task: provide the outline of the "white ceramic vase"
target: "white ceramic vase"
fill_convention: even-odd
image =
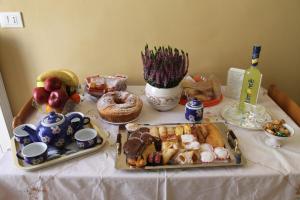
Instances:
[[[147,100],[151,106],[155,109],[159,111],[167,111],[172,109],[176,107],[179,103],[182,91],[182,88],[180,84],[178,86],[171,88],[159,88],[152,86],[151,85],[147,83],[145,89],[145,93]]]

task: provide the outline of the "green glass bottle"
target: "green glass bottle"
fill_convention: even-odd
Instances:
[[[258,95],[261,83],[262,75],[260,71],[257,68],[259,56],[261,50],[261,46],[259,45],[254,45],[253,49],[252,58],[252,65],[245,71],[242,88],[241,91],[239,107],[239,111],[244,112],[245,110],[245,102],[248,103],[255,105],[257,103]]]

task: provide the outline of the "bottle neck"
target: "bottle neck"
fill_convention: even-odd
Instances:
[[[259,45],[254,45],[252,55],[252,66],[255,67],[258,65],[259,56],[260,54],[261,46]]]
[[[256,67],[258,64],[258,60],[260,59],[256,58],[252,58],[251,66],[254,67]]]

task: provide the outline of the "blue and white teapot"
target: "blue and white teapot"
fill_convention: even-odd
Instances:
[[[73,119],[79,118],[83,117],[77,113],[71,113],[66,116],[62,114],[54,112],[50,112],[49,115],[45,116],[39,123],[36,130],[33,129],[28,126],[24,127],[24,130],[28,132],[32,141],[36,142],[40,141],[53,146],[58,147],[63,147],[68,143],[72,141],[73,135],[78,124],[75,123]]]

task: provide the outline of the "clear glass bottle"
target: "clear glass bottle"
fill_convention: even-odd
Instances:
[[[259,45],[254,45],[253,49],[252,58],[252,65],[245,71],[242,88],[241,91],[239,107],[239,111],[244,112],[245,110],[245,103],[249,103],[254,105],[257,103],[258,95],[261,83],[262,75],[260,71],[257,68],[259,56],[261,50],[261,46]]]

